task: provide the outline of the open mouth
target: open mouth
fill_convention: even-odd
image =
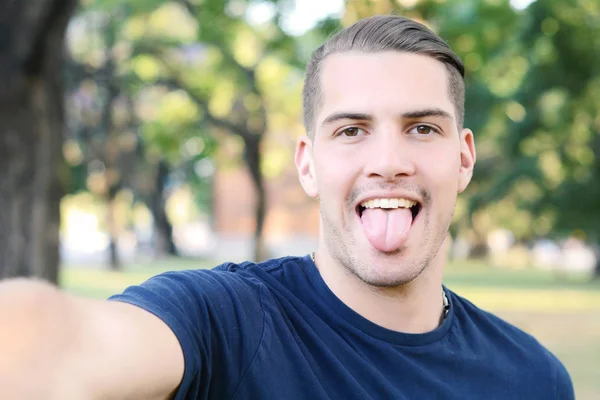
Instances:
[[[386,253],[394,253],[403,246],[408,239],[410,231],[422,208],[421,204],[415,201],[403,198],[377,198],[364,201],[357,206],[356,211],[363,229],[364,234],[374,249]]]
[[[403,198],[378,198],[364,201],[357,206],[356,211],[364,232],[365,236],[373,248],[384,253],[393,253],[402,248],[408,239],[410,231],[418,217],[422,207],[419,202]]]
[[[401,198],[393,199],[381,199],[374,199],[367,201],[363,202],[356,207],[356,211],[359,218],[362,217],[363,212],[368,208],[370,209],[375,208],[386,210],[392,210],[400,208],[409,209],[411,213],[413,224],[422,208],[422,204],[411,200]]]

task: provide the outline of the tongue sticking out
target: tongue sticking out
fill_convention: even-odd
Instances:
[[[365,234],[372,246],[378,250],[384,252],[390,252],[398,249],[405,238],[408,231],[412,223],[412,214],[410,209],[400,208],[386,210],[377,208],[371,209],[364,209],[361,216],[362,223]]]

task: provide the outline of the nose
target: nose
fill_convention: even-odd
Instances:
[[[377,133],[371,137],[372,141],[369,150],[368,161],[366,165],[366,172],[369,177],[376,177],[382,178],[386,181],[393,181],[399,177],[413,175],[415,171],[414,155],[407,140],[403,136],[403,134],[396,129],[388,129]]]

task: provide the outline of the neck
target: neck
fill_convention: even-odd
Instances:
[[[419,276],[412,281],[393,287],[375,287],[364,282],[323,251],[318,251],[315,255],[315,263],[322,277],[327,285],[338,298],[357,313],[374,323],[388,329],[400,332],[416,334],[429,332],[437,328],[443,320],[445,315],[444,300],[442,289],[442,279],[444,263],[444,259],[439,253]]]

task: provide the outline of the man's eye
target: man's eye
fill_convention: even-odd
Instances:
[[[420,135],[427,135],[438,132],[436,129],[428,125],[418,125],[414,127],[411,131]]]
[[[340,131],[340,135],[343,135],[347,137],[356,137],[364,133],[363,129],[362,129],[358,127],[349,127]]]

